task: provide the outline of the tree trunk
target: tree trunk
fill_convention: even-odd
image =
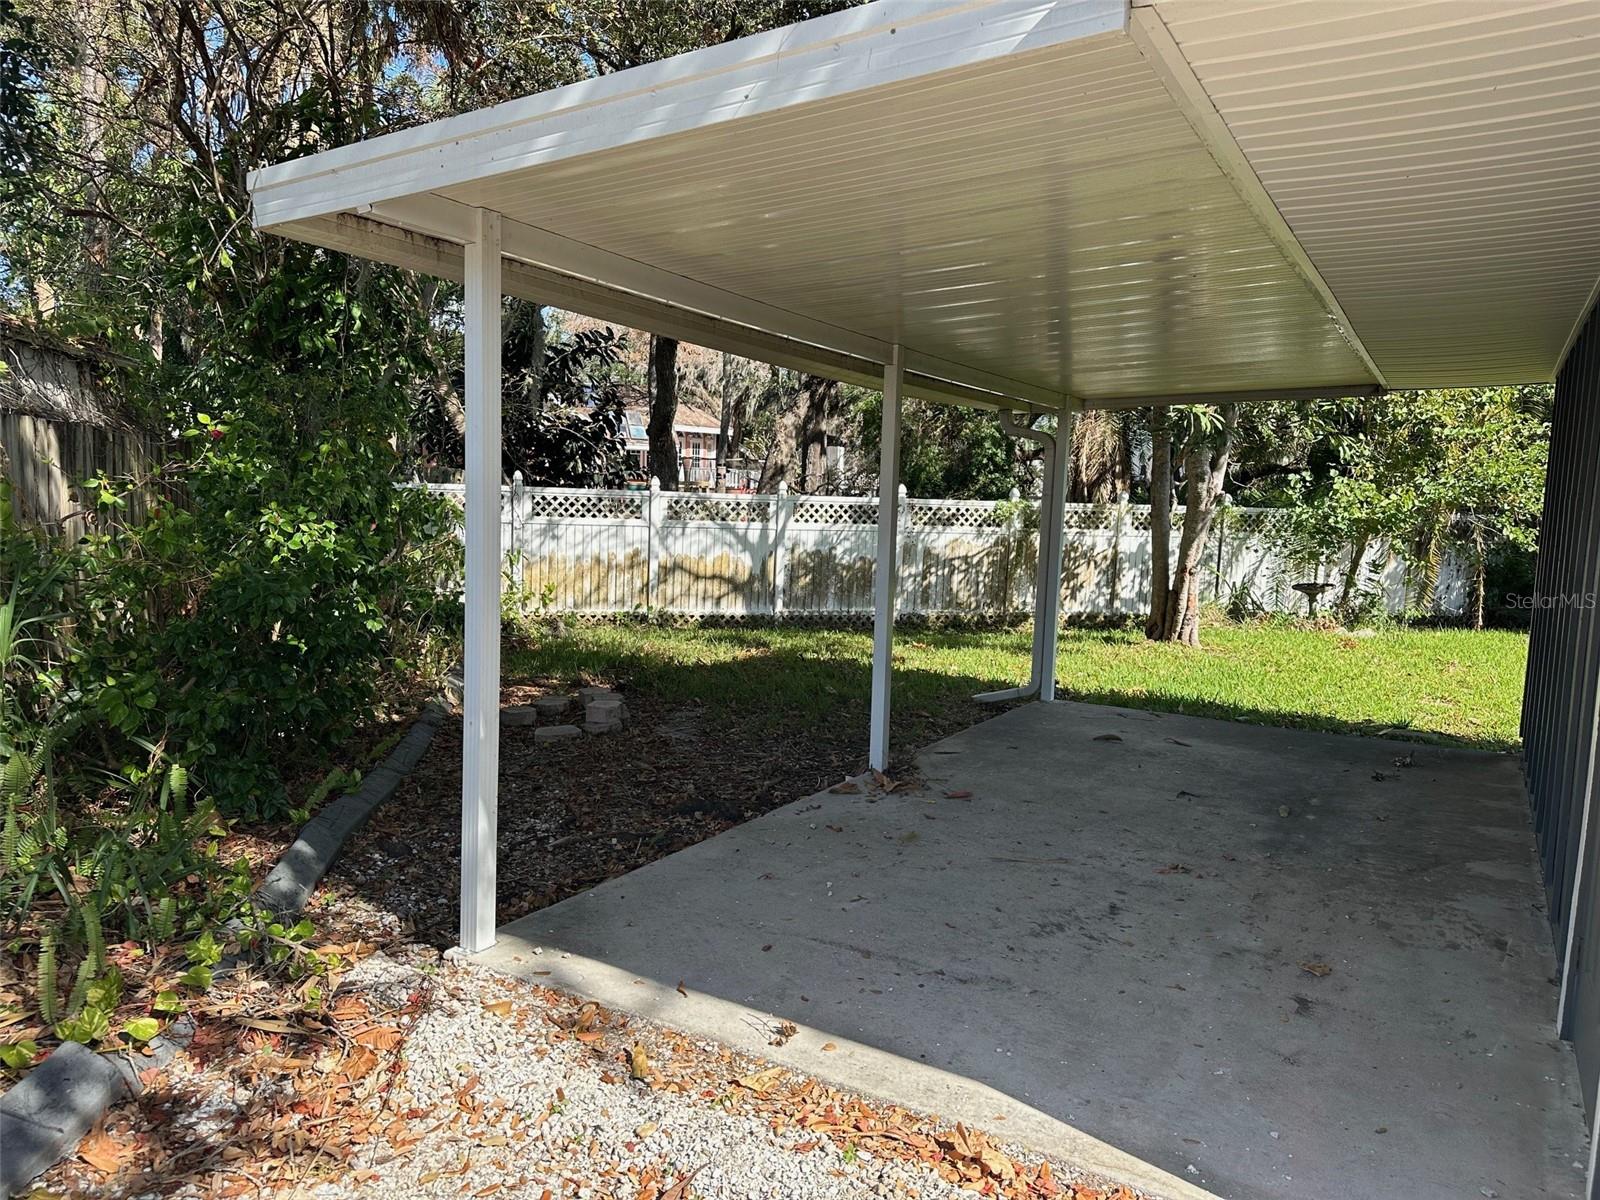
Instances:
[[[828,466],[827,453],[832,418],[839,390],[837,381],[817,376],[808,376],[803,380],[802,397],[802,412],[799,443],[799,491],[810,494],[825,487]]]
[[[1473,528],[1473,535],[1475,570],[1475,590],[1473,616],[1473,629],[1478,630],[1484,629],[1485,615],[1486,568],[1486,554],[1481,526],[1474,519]]]
[[[778,414],[772,441],[765,459],[758,488],[759,492],[768,493],[775,491],[779,482],[789,482],[794,487],[804,415],[804,405],[795,402]]]
[[[674,429],[678,399],[677,372],[678,340],[654,335],[651,340],[651,371],[653,382],[647,430],[649,471],[658,479],[663,490],[677,490],[679,483],[679,461]]]
[[[1360,567],[1370,542],[1370,536],[1364,533],[1357,537],[1352,546],[1350,559],[1343,576],[1338,607],[1342,613],[1348,612],[1353,599],[1359,576]]]
[[[1147,636],[1155,641],[1161,638],[1169,590],[1172,481],[1172,437],[1170,413],[1164,408],[1152,409],[1151,425],[1152,447],[1150,482],[1151,578],[1150,612],[1146,627]]]
[[[719,430],[715,450],[715,479],[717,490],[726,490],[726,464],[732,453],[730,449],[734,423],[733,402],[733,382],[731,374],[732,355],[725,351],[721,354],[720,387],[720,409]]]
[[[1217,446],[1191,445],[1185,451],[1185,510],[1176,565],[1167,591],[1166,602],[1157,639],[1199,647],[1200,571],[1211,527],[1226,479],[1237,421],[1237,405],[1227,405],[1222,408],[1224,427]]]

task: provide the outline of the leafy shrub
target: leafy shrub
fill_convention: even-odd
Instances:
[[[252,819],[288,812],[280,766],[329,750],[372,710],[385,680],[407,675],[416,664],[422,633],[449,603],[438,579],[453,578],[457,552],[444,502],[424,491],[395,487],[397,455],[379,427],[386,414],[332,383],[259,375],[236,381],[249,406],[217,415],[196,412],[180,430],[181,452],[163,471],[182,485],[182,503],[157,504],[137,527],[110,526],[87,541],[80,673],[89,705],[124,738],[159,742],[171,758],[195,770],[222,811]],[[101,510],[113,511],[123,498],[126,481],[95,480],[91,489]],[[326,414],[313,429],[302,427],[307,411]]]
[[[80,747],[94,743],[82,735],[91,713],[70,680],[76,652],[70,624],[60,619],[81,566],[74,552],[15,522],[8,481],[0,480],[0,580],[6,591],[0,610],[0,799],[5,809],[0,841],[0,932],[11,955],[32,950],[32,969],[23,981],[45,1026],[62,1039],[97,1043],[113,1032],[112,1017],[123,999],[122,972],[109,956],[108,941],[163,942],[224,921],[250,888],[248,869],[226,870],[217,859],[218,841],[225,832],[210,805],[189,803],[188,773],[153,744],[145,744],[142,764],[117,771],[94,765]],[[13,1068],[26,1065],[38,1048],[35,1038],[0,1046],[0,1064]],[[123,1031],[134,1040],[147,1040],[156,1031],[142,1023]]]

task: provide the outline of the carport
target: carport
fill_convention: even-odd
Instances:
[[[1373,393],[1382,389],[1560,380],[1525,725],[1526,765],[1562,988],[1548,1028],[1574,1040],[1591,1115],[1600,1067],[1600,980],[1596,979],[1594,788],[1600,527],[1595,487],[1600,435],[1594,307],[1600,266],[1600,10],[1592,3],[1206,4],[1112,0],[884,0],[864,7],[261,170],[250,181],[258,228],[464,282],[467,361],[467,600],[462,947],[476,953],[493,946],[498,684],[500,297],[507,293],[885,391],[881,498],[894,496],[902,397],[988,407],[1009,422],[1045,414],[1059,436],[1082,408]],[[1052,701],[1066,456],[1049,453],[1031,694]],[[869,762],[887,765],[893,591],[891,569],[879,570]],[[879,564],[897,561],[896,504],[880,501]]]

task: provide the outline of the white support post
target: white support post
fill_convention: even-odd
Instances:
[[[512,475],[509,499],[509,539],[504,555],[514,574],[512,581],[517,599],[519,615],[527,616],[528,565],[523,550],[523,513],[525,505],[525,486],[523,473],[518,468]]]
[[[653,474],[649,480],[648,489],[643,505],[646,524],[647,544],[645,594],[645,606],[647,611],[655,611],[659,581],[659,561],[664,502],[659,478]]]
[[[1049,511],[1041,511],[1040,553],[1043,561],[1040,578],[1043,588],[1038,598],[1036,639],[1039,655],[1040,681],[1039,698],[1041,702],[1054,702],[1064,542],[1064,508],[1070,489],[1072,446],[1077,414],[1075,410],[1063,410],[1058,418],[1053,456],[1049,467],[1052,477],[1045,491]]]
[[[901,404],[904,381],[904,352],[898,344],[892,348],[891,361],[885,365],[880,442],[879,505],[874,590],[874,631],[869,748],[869,767],[881,772],[888,768],[893,627],[898,568],[899,465]]]
[[[500,666],[501,494],[501,266],[499,214],[476,210],[473,241],[465,246],[465,642],[463,702],[463,759],[460,945],[467,953],[478,953],[494,945],[496,926],[497,806]]]
[[[787,546],[788,530],[794,507],[786,481],[779,480],[772,510],[771,558],[773,575],[772,584],[772,610],[775,619],[781,619],[784,610],[788,555]]]

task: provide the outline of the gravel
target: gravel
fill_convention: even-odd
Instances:
[[[600,1013],[604,1036],[591,1042],[553,1031],[552,998],[556,993],[447,963],[432,974],[377,954],[352,971],[346,986],[367,988],[395,1008],[421,987],[432,993],[408,1031],[402,1066],[387,1106],[392,1113],[424,1113],[407,1128],[453,1122],[408,1145],[380,1138],[361,1149],[342,1178],[307,1190],[324,1199],[466,1195],[612,1197],[627,1200],[659,1195],[693,1174],[682,1195],[748,1200],[824,1200],[866,1197],[970,1198],[972,1193],[947,1182],[925,1165],[844,1148],[795,1124],[775,1133],[772,1118],[718,1098],[740,1091],[735,1080],[766,1065],[720,1046],[640,1021]],[[627,1054],[642,1045],[659,1077],[655,1086],[629,1078]],[[554,1007],[580,1011],[577,1001],[561,996]]]

